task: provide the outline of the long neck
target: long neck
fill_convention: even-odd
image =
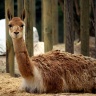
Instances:
[[[16,53],[20,53],[24,52],[29,53],[27,51],[25,42],[23,38],[19,38],[21,39],[12,39],[14,47],[14,52]]]
[[[21,39],[12,39],[14,48],[14,50],[16,57],[19,68],[21,75],[26,78],[34,75],[32,74],[33,72],[33,65],[30,63],[32,63],[29,57],[27,49],[24,41],[23,38],[19,38]]]

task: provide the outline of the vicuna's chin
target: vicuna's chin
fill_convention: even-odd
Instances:
[[[14,39],[20,39],[22,37],[11,37]]]
[[[23,36],[21,35],[16,35],[10,34],[10,37],[13,39],[19,39]]]

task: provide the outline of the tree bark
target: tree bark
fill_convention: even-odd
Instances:
[[[33,11],[33,19],[34,17],[33,22],[33,26],[36,27],[36,0],[31,1],[33,2],[33,9],[32,7]]]
[[[42,36],[41,34],[42,38],[41,36],[43,42],[44,40],[44,8],[43,7],[44,3],[43,5],[44,1],[42,0],[42,4],[41,2],[42,6],[41,4],[42,8],[41,6],[42,10],[41,8],[42,12],[41,10],[42,14],[40,15],[42,15],[41,20],[42,18],[42,30],[41,28]]]
[[[81,11],[81,16],[80,20],[81,24],[80,23],[81,35],[81,53],[86,56],[89,56],[89,0],[82,0],[80,1]]]
[[[33,0],[24,0],[24,4],[26,16],[25,21],[25,35],[26,45],[28,50],[29,56],[32,56],[34,52],[33,51]]]
[[[53,43],[54,45],[58,43],[58,0],[54,0],[56,1],[52,0],[52,27],[53,39]]]
[[[95,27],[95,50],[96,48],[96,0],[95,0],[95,4],[94,11],[94,15]],[[96,57],[96,49],[95,51],[95,59]]]
[[[43,20],[43,24],[44,38],[44,44],[45,52],[52,50],[53,46],[52,33],[52,0],[43,0],[42,3],[43,1],[42,5],[43,3],[43,16],[44,16]]]
[[[8,8],[14,17],[14,1],[12,0],[5,0],[5,10],[6,24],[6,72],[10,73],[11,76],[15,76],[14,69],[14,53],[12,40],[10,36],[9,35],[8,22],[7,14],[7,10]]]
[[[76,12],[79,17],[80,15],[80,11],[78,3],[78,0],[74,0],[75,5],[76,9]]]
[[[64,37],[65,47],[65,51],[72,53],[74,52],[74,46],[73,37],[74,39],[73,32],[73,0],[64,0]]]
[[[18,16],[20,17],[22,12],[24,8],[24,0],[17,0],[18,8]]]

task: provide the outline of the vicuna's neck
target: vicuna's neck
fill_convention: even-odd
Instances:
[[[12,39],[14,48],[14,52],[17,53],[23,52],[27,52],[26,45],[23,38],[19,38],[21,39]]]
[[[33,71],[33,65],[31,65],[31,63],[27,50],[26,45],[23,38],[19,38],[21,39],[12,39],[14,48],[14,50],[16,57],[18,65],[21,75],[25,78],[32,76],[33,75],[32,71],[33,73],[32,69]]]

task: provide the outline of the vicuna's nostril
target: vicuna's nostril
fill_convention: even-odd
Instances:
[[[13,33],[17,35],[19,33],[20,32],[15,32]]]

